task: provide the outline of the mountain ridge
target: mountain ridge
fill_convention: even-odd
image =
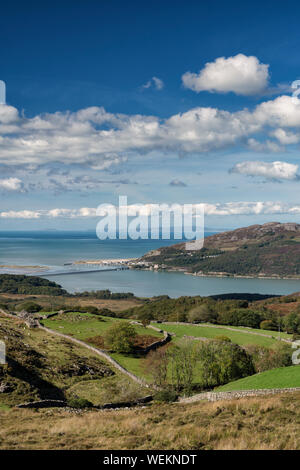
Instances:
[[[216,275],[229,276],[272,277],[279,278],[283,277],[300,278],[300,224],[292,222],[285,223],[275,222],[269,222],[261,225],[257,224],[211,235],[205,238],[203,248],[199,250],[187,250],[185,242],[157,249],[147,253],[139,260],[150,267],[156,266],[156,269],[184,270],[188,273],[199,275]]]

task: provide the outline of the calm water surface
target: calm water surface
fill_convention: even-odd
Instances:
[[[207,295],[236,292],[243,293],[280,294],[289,294],[300,290],[300,281],[294,280],[277,280],[245,279],[198,277],[176,273],[126,270],[127,271],[106,271],[80,274],[51,276],[50,279],[58,283],[71,292],[86,290],[109,289],[115,292],[124,292],[129,291],[139,296],[150,296],[166,294],[172,297],[177,297],[183,295]],[[0,264],[17,265],[45,265],[55,267],[63,267],[64,263],[69,263],[77,260],[109,258],[123,258],[138,257],[152,249],[173,244],[174,240],[165,241],[157,240],[117,240],[101,241],[97,239],[94,233],[72,232],[0,232]]]

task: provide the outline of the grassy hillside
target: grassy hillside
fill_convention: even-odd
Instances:
[[[52,329],[75,337],[88,343],[100,348],[105,349],[105,344],[103,338],[105,331],[114,323],[118,321],[129,321],[123,319],[107,317],[96,315],[70,312],[53,317],[46,320],[42,321],[44,325]],[[111,356],[129,371],[145,379],[150,379],[144,368],[144,357],[137,354],[129,354],[111,353]],[[164,338],[162,334],[154,330],[135,325],[135,329],[137,334],[135,345],[137,352],[141,347],[145,347],[159,339]]]
[[[219,273],[232,275],[290,276],[300,277],[300,225],[292,223],[279,224],[275,222],[262,225],[256,225],[218,234],[205,238],[204,246],[201,250],[187,251],[183,243],[164,248],[147,253],[141,260],[173,268],[183,268],[190,272],[196,272],[205,274],[214,273]]]
[[[41,323],[45,326],[57,331],[73,336],[81,340],[86,340],[95,337],[102,336],[108,328],[116,322],[123,321],[127,322],[128,320],[117,318],[106,317],[87,313],[66,312],[42,321]],[[145,328],[141,326],[135,325],[135,329],[138,335],[143,336],[148,336],[155,341],[158,338],[162,338],[162,334],[154,330]]]
[[[300,387],[300,366],[298,365],[293,366],[269,370],[264,372],[235,381],[218,388],[216,391],[248,390],[257,389],[286,388]]]
[[[61,410],[41,410],[37,413],[30,410],[0,410],[0,449],[107,449],[188,450],[235,449],[252,450],[274,449],[278,450],[291,449],[300,450],[299,424],[300,420],[300,393],[299,393],[210,403],[202,402],[188,404],[154,405],[145,408],[113,411],[90,411],[75,414]]]
[[[278,332],[265,332],[260,330],[238,327],[235,330],[234,326],[229,329],[214,325],[171,325],[163,323],[164,324],[159,324],[164,330],[175,333],[177,338],[181,338],[185,335],[187,336],[202,337],[212,339],[218,336],[225,336],[231,339],[231,341],[242,346],[253,344],[254,345],[271,347],[278,342],[275,338],[278,334]],[[274,334],[274,338],[268,338],[261,335],[264,333],[270,335]],[[285,337],[291,337],[291,335],[282,334]]]
[[[48,398],[57,399],[68,399],[73,397],[86,398],[96,405],[111,401],[119,401],[125,397],[145,395],[145,391],[122,374],[118,372],[110,365],[91,352],[68,341],[57,337],[38,329],[28,329],[23,323],[16,319],[11,319],[0,316],[0,339],[5,341],[6,345],[8,366],[0,366],[0,383],[5,387],[0,396],[0,406],[9,406],[28,401]]]

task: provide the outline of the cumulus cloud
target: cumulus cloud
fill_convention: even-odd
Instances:
[[[278,128],[271,132],[270,135],[276,138],[281,144],[286,145],[293,144],[297,144],[300,140],[300,135],[298,134],[292,133],[280,128]]]
[[[195,73],[187,72],[182,76],[183,86],[197,92],[205,91],[216,92],[233,92],[240,95],[253,95],[261,93],[268,85],[269,76],[268,65],[260,63],[258,59],[254,56],[247,56],[243,54],[239,54],[235,56],[226,58],[222,57],[218,58],[213,62],[206,63],[205,67],[197,74]]]
[[[300,214],[300,204],[289,204],[281,202],[267,201],[242,201],[240,202],[214,203],[207,203],[201,204],[204,210],[206,216],[221,216],[244,215],[263,215],[280,214],[295,215]],[[83,208],[73,209],[59,208],[47,210],[31,210],[9,211],[4,211],[0,212],[0,218],[7,219],[26,219],[55,218],[86,218],[106,216],[105,207],[100,208]],[[128,216],[137,216],[137,211],[144,215],[150,215],[153,204],[133,204],[127,206]],[[192,214],[196,213],[197,204],[193,204],[192,208]]]
[[[17,219],[29,219],[52,218],[75,218],[96,217],[96,209],[94,208],[64,209],[66,208],[55,208],[57,209],[43,210],[36,210],[4,211],[0,212],[0,218]]]
[[[287,180],[294,180],[299,178],[298,174],[297,174],[299,166],[298,165],[280,161],[275,161],[270,163],[261,161],[246,161],[236,164],[230,171],[233,173],[237,173],[248,176],[260,176],[264,177],[268,179]]]
[[[23,189],[23,184],[21,180],[17,178],[11,177],[10,178],[2,179],[0,179],[0,189],[8,191],[19,191]]]
[[[73,112],[61,112],[42,114],[29,119],[20,115],[16,109],[5,105],[0,105],[0,164],[18,167],[37,168],[44,165],[59,163],[66,165],[83,165],[96,170],[105,170],[124,163],[134,155],[146,157],[155,151],[175,154],[202,153],[236,147],[242,144],[257,151],[268,149],[271,153],[282,149],[282,145],[288,145],[295,142],[295,136],[300,135],[300,100],[289,96],[280,96],[273,100],[260,103],[252,112],[247,109],[232,112],[210,107],[196,107],[185,112],[176,114],[166,119],[161,119],[156,116],[113,114],[100,107],[92,107]],[[259,143],[255,138],[258,133],[261,135]]]

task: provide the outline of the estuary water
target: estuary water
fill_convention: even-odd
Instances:
[[[119,271],[80,272],[71,275],[67,273],[68,269],[65,265],[75,261],[92,259],[127,258],[139,257],[150,250],[163,246],[174,244],[175,240],[114,240],[100,241],[93,232],[62,232],[58,231],[40,232],[0,232],[0,265],[11,266],[47,266],[49,270],[44,272],[44,277],[53,272],[65,270],[67,274],[53,275],[48,279],[56,282],[70,292],[79,292],[85,290],[92,290],[109,289],[114,292],[132,292],[138,296],[152,296],[166,294],[172,297],[178,297],[182,295],[207,295],[231,293],[289,294],[300,290],[300,280],[239,279],[229,278],[197,277],[181,273],[125,270]],[[0,268],[0,272],[14,272],[13,268]]]

